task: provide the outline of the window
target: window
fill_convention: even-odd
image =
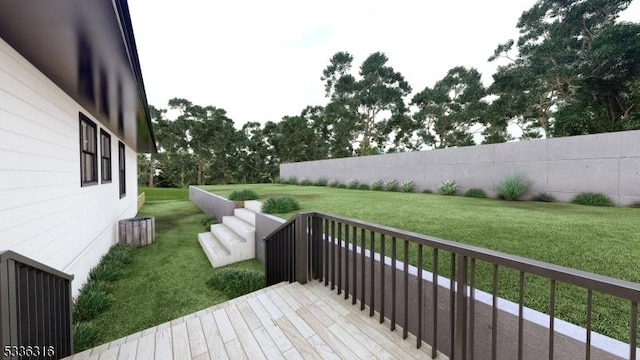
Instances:
[[[98,181],[97,158],[97,128],[95,123],[94,123],[81,113],[80,116],[80,149],[81,181],[81,186],[95,185]]]
[[[112,180],[112,173],[111,150],[111,139],[110,135],[103,130],[100,131],[101,139],[101,177],[102,183],[110,183]]]
[[[119,180],[120,198],[126,197],[126,175],[125,152],[125,147],[123,143],[119,141]]]

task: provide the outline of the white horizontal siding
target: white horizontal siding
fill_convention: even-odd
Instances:
[[[0,250],[10,249],[47,265],[75,276],[73,285],[74,295],[85,281],[89,271],[109,248],[117,242],[117,222],[121,219],[135,216],[137,199],[136,153],[126,146],[127,197],[120,199],[118,175],[118,137],[103,126],[78,104],[4,42],[0,38]],[[80,187],[79,116],[80,111],[111,135],[112,183]]]

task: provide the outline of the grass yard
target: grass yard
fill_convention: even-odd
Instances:
[[[276,195],[291,195],[299,201],[303,211],[317,210],[403,229],[591,272],[640,283],[640,267],[636,266],[640,255],[640,209],[616,207],[608,208],[583,206],[566,203],[511,202],[494,199],[483,199],[415,193],[394,193],[365,190],[352,190],[324,187],[271,184],[204,186],[205,190],[227,197],[233,190],[248,189],[256,191],[262,199]],[[594,330],[628,342],[629,306],[596,293],[594,297]],[[561,284],[557,288],[556,316],[580,325],[585,323],[586,291]],[[548,310],[549,281],[527,275],[525,291],[527,298],[526,305],[543,312]],[[500,296],[517,301],[517,273],[506,269],[500,269]],[[490,292],[491,268],[488,264],[478,263],[477,278],[478,287]],[[441,273],[446,274],[448,259],[442,255],[440,265]],[[430,269],[430,253],[425,252],[423,267]],[[280,216],[288,219],[295,214],[289,213]],[[412,249],[413,259],[417,250]]]
[[[188,191],[184,189],[140,189],[146,192],[146,202],[138,216],[156,216],[156,243],[152,245],[135,250],[132,263],[125,268],[127,273],[124,278],[113,283],[112,295],[115,301],[106,312],[101,314],[92,322],[101,330],[102,342],[107,342],[160,324],[227,300],[227,296],[205,285],[215,271],[211,266],[197,240],[197,233],[206,231],[204,223],[208,219],[197,207],[188,200]],[[236,264],[231,267],[250,268],[262,271],[263,267],[259,262],[253,260]]]

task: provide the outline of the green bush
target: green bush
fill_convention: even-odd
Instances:
[[[214,224],[218,222],[216,218],[215,217],[207,216],[201,222],[201,223],[205,230],[209,231],[212,224]]]
[[[207,285],[214,289],[222,291],[230,298],[234,298],[259,290],[265,286],[265,276],[263,272],[248,269],[232,268],[224,268],[216,271],[207,282]]]
[[[592,206],[612,206],[611,200],[605,195],[601,193],[584,192],[575,196],[572,203],[583,205]]]
[[[118,244],[112,247],[111,247],[107,254],[103,256],[100,262],[102,264],[106,264],[108,263],[120,267],[132,263],[134,249],[131,245],[125,244]]]
[[[88,292],[100,292],[106,294],[108,294],[111,290],[111,284],[107,282],[103,281],[101,281],[89,280],[81,289],[79,293]]]
[[[359,190],[369,190],[369,185],[367,184],[359,184],[358,187]]]
[[[433,194],[433,191],[430,189],[425,189],[421,191],[423,192],[421,193],[428,194]]]
[[[339,183],[334,179],[332,179],[328,181],[327,184],[328,187],[338,187]]]
[[[501,199],[512,201],[518,200],[521,197],[528,192],[529,188],[528,184],[523,177],[519,174],[505,174],[501,179],[499,183],[496,188],[496,192]]]
[[[282,183],[283,182],[281,178],[279,177],[281,176],[277,176],[273,178],[272,182],[278,184],[278,183]]]
[[[73,321],[76,322],[89,321],[93,319],[98,315],[108,309],[113,300],[106,292],[93,289],[86,290],[83,288],[80,292],[73,306]]]
[[[293,185],[297,185],[298,183],[297,178],[295,176],[291,176],[287,178],[286,183],[286,184]]]
[[[635,202],[629,205],[629,207],[634,208],[640,208],[640,201],[636,201],[638,202]]]
[[[485,198],[487,197],[485,192],[483,189],[477,188],[470,188],[465,192],[464,196],[468,197],[477,198]]]
[[[323,178],[319,178],[312,184],[315,186],[326,186],[327,182],[327,180]]]
[[[255,200],[259,199],[259,195],[254,191],[249,189],[245,189],[241,190],[233,191],[229,196],[229,200],[234,201],[238,201]]]
[[[73,325],[73,342],[74,352],[77,353],[95,347],[100,344],[101,340],[100,332],[98,328],[92,324],[87,322],[80,322]]]
[[[370,183],[370,189],[375,191],[379,191],[383,190],[383,182],[380,180],[375,180]]]
[[[262,205],[262,211],[269,214],[282,213],[286,213],[300,209],[300,206],[297,200],[292,197],[288,196],[284,196],[280,197],[271,197],[265,200],[265,201]]]
[[[556,201],[554,197],[550,194],[546,193],[540,193],[533,198],[534,201],[543,202],[554,202]]]
[[[339,184],[338,183],[337,188],[344,189],[348,188],[347,187],[347,185],[345,184]]]
[[[299,180],[298,184],[302,186],[308,186],[312,185],[312,182],[308,179],[309,178],[303,177]]]
[[[96,281],[105,281],[109,282],[119,280],[123,275],[122,265],[115,263],[107,262],[105,263],[101,263],[91,270],[89,274],[89,279]]]
[[[399,185],[397,180],[390,179],[392,180],[387,180],[384,184],[384,190],[387,191],[393,192],[398,191],[398,187]]]
[[[445,180],[440,184],[439,189],[439,193],[443,195],[455,195],[455,194],[457,190],[457,184],[455,181]]]
[[[346,182],[346,188],[351,189],[357,189],[358,185],[359,185],[358,181],[354,179],[351,179]]]
[[[403,181],[400,185],[400,190],[401,192],[410,193],[414,192],[415,186],[414,182],[412,181],[410,181],[406,180],[408,181]]]

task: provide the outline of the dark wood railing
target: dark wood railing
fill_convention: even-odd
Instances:
[[[269,285],[284,281],[305,283],[311,279],[319,280],[356,304],[359,299],[361,311],[368,305],[370,317],[378,311],[381,323],[388,319],[391,331],[401,325],[404,338],[410,333],[416,336],[416,345],[420,347],[423,340],[431,345],[433,359],[439,351],[453,359],[498,358],[499,282],[509,280],[499,275],[503,269],[511,269],[517,290],[517,327],[511,335],[517,343],[509,357],[521,359],[525,356],[526,340],[524,311],[527,300],[525,275],[546,283],[548,294],[547,354],[543,355],[538,348],[535,357],[554,359],[562,349],[555,349],[556,301],[559,284],[574,286],[586,291],[584,348],[580,349],[585,359],[600,358],[600,350],[592,347],[594,293],[605,294],[630,305],[628,328],[629,359],[636,360],[638,331],[638,303],[640,299],[640,284],[595,274],[380,225],[318,212],[299,214],[266,237],[266,277]],[[492,301],[487,310],[487,324],[481,328],[476,324],[480,319],[476,295],[477,283],[482,281],[489,290]],[[425,279],[422,268],[431,270],[430,279]],[[478,355],[478,347],[486,342],[486,351]],[[441,272],[447,277],[448,289],[439,276]],[[418,265],[416,271],[410,271],[410,263]],[[423,288],[423,279],[431,282]]]
[[[0,252],[0,342],[3,359],[58,359],[71,355],[73,351],[72,330],[72,307],[71,284],[73,277],[11,251]]]

